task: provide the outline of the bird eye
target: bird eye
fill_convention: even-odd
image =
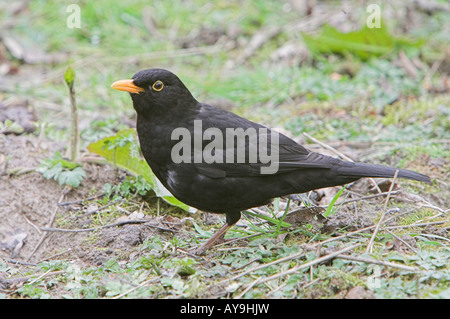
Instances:
[[[164,86],[163,82],[162,82],[158,80],[158,81],[155,82],[152,86],[152,88],[156,91],[161,91],[164,87]]]

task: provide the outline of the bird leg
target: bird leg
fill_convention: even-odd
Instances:
[[[237,223],[241,216],[240,212],[234,212],[232,213],[227,213],[226,218],[226,222],[209,240],[199,247],[192,250],[189,252],[197,255],[202,255],[219,240],[224,238],[225,234],[233,225]]]
[[[210,247],[214,245],[214,243],[223,238],[228,229],[232,227],[233,226],[226,223],[209,239],[209,240],[199,247],[194,249],[189,252],[198,255],[203,255]]]

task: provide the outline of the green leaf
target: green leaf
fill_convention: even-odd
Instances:
[[[60,173],[58,177],[57,178],[58,183],[61,185],[70,185],[74,187],[78,187],[83,179],[86,175],[84,170],[80,167],[76,167],[75,169],[71,170],[66,170]]]
[[[346,186],[345,186],[341,188],[339,192],[335,195],[330,203],[327,208],[323,215],[323,217],[327,218],[327,217],[332,215],[337,211],[333,209],[336,201],[340,197],[344,190],[345,190]]]
[[[192,221],[193,224],[195,229],[203,238],[208,238],[212,236],[211,232],[206,231],[201,228],[195,221]]]
[[[50,162],[50,165],[44,166],[39,167],[37,170],[38,172],[42,173],[45,178],[48,179],[57,178],[57,176],[61,173],[63,168],[61,163],[57,163],[54,165],[53,166]]]
[[[65,73],[64,74],[64,79],[69,88],[72,89],[74,83],[75,77],[75,71],[69,66]]]
[[[42,160],[40,166],[35,170],[42,174],[44,178],[49,179],[53,179],[57,181],[60,185],[69,185],[73,187],[78,187],[83,179],[86,175],[84,170],[76,163],[64,160],[59,152],[55,152],[53,157]]]
[[[278,229],[281,227],[286,228],[291,227],[291,224],[278,219],[269,217],[264,215],[255,213],[251,211],[246,211],[246,213],[252,216],[257,217],[270,222],[278,226],[277,229]]]
[[[331,53],[344,54],[349,53],[357,56],[364,60],[374,56],[381,56],[402,49],[406,50],[419,47],[423,44],[423,40],[413,41],[405,39],[394,38],[388,31],[382,22],[381,28],[370,28],[366,25],[359,30],[347,33],[342,33],[335,28],[327,24],[323,26],[319,35],[314,37],[302,32],[304,40],[311,52],[315,54],[322,53]]]
[[[151,169],[145,161],[139,154],[138,150],[138,146],[136,138],[136,131],[133,129],[127,129],[119,131],[115,136],[107,137],[96,142],[92,143],[88,146],[88,150],[101,156],[111,163],[120,168],[123,169],[136,176],[142,176],[150,185],[156,195],[164,200],[168,203],[174,206],[179,207],[187,211],[189,210],[189,206],[181,202],[172,195],[160,182],[153,173]]]

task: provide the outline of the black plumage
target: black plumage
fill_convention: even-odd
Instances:
[[[137,130],[142,151],[147,162],[157,177],[174,196],[183,202],[204,211],[226,214],[226,224],[209,240],[194,252],[203,253],[234,224],[238,221],[242,210],[266,204],[276,197],[296,193],[301,193],[320,188],[341,185],[354,181],[362,177],[393,177],[397,169],[380,165],[346,162],[308,150],[283,134],[275,132],[260,124],[250,121],[235,114],[197,101],[177,76],[169,71],[161,69],[148,69],[136,73],[131,80],[124,80],[113,83],[113,88],[130,92],[134,107],[137,113]],[[398,177],[431,183],[428,176],[405,169],[398,169]],[[191,139],[183,145],[190,144],[190,153],[176,151],[182,138],[180,134],[172,134],[181,128],[181,132],[190,133]],[[242,133],[256,133],[256,140],[252,134],[235,134],[233,143],[227,144],[227,132]],[[201,157],[202,152],[214,141],[214,146],[206,154],[213,157],[213,161]],[[270,173],[263,173],[264,168],[269,170],[270,164],[274,166]],[[186,161],[180,162],[180,153]],[[268,160],[268,154],[274,155]],[[244,155],[238,159],[238,154]]]

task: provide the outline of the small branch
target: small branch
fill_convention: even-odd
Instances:
[[[74,232],[72,233],[88,232],[97,230],[107,228],[125,225],[126,224],[139,224],[149,222],[149,220],[130,220],[128,221],[122,221],[102,226],[92,228],[80,229],[65,229],[57,228],[45,227],[41,228],[42,231],[51,232]]]
[[[30,260],[39,248],[46,238],[48,233],[46,231],[41,237],[39,241],[29,256],[28,255],[27,261],[31,261]],[[59,207],[57,204],[55,208],[52,213],[52,214],[48,223],[47,222],[48,227],[52,225],[56,218],[56,215],[58,211]],[[58,201],[59,204],[68,193],[69,193],[70,189],[66,187],[63,190],[61,195]]]
[[[336,203],[339,205],[343,205],[348,204],[354,202],[370,199],[371,199],[388,195],[389,193],[390,192],[385,192],[377,194],[362,197],[349,200],[347,200],[341,203]],[[402,192],[399,190],[398,190],[390,193],[392,195],[394,195],[400,193]],[[328,206],[324,206],[322,207],[326,207]]]
[[[379,265],[396,268],[404,270],[417,272],[418,270],[417,268],[403,265],[390,262],[387,262],[373,259],[358,257],[356,257],[348,255],[339,255],[335,258],[350,260],[365,263],[367,263]]]
[[[314,265],[327,261],[336,257],[344,253],[354,249],[361,245],[359,243],[347,247],[333,253],[324,256],[303,264],[299,266],[294,267],[284,272],[278,273],[260,280],[259,283],[263,283],[272,280],[277,279],[280,277],[291,274],[303,269],[308,268]]]
[[[221,282],[226,282],[230,281],[235,280],[247,274],[252,273],[260,269],[277,264],[283,262],[302,257],[306,253],[303,251],[291,255],[273,261],[266,264],[261,265],[246,271],[242,273],[231,278],[226,279]]]
[[[180,232],[177,230],[166,228],[154,225],[148,223],[144,225],[146,226],[146,227],[158,229],[163,231],[167,231],[175,233],[176,233]]]
[[[371,238],[367,246],[366,253],[372,253],[372,250],[375,238],[382,223],[385,216],[389,211],[386,211],[387,205],[391,195],[399,170],[396,170],[387,195],[383,209],[383,212],[375,228]]]
[[[159,277],[155,278],[151,278],[147,280],[146,280],[138,285],[121,294],[117,295],[114,297],[111,298],[113,299],[117,299],[121,298],[138,289],[150,283],[159,279]]]
[[[390,262],[387,262],[374,259],[360,257],[356,257],[351,255],[340,255],[335,258],[338,258],[350,260],[364,263],[368,263],[386,266],[397,268],[410,271],[418,271],[418,269],[413,267],[403,265]],[[309,250],[314,250],[314,248],[317,252],[317,248],[305,245],[304,247]]]
[[[407,242],[389,230],[385,228],[383,230],[390,234],[392,236],[397,240],[401,242],[406,246],[412,251],[417,254],[417,250],[413,247]]]
[[[5,260],[9,263],[21,265],[28,266],[32,266],[34,267],[38,265],[36,263],[32,263],[24,262],[16,260],[11,259],[7,259]]]
[[[125,201],[124,199],[118,199],[96,209],[92,211],[87,212],[83,215],[86,216],[88,216],[99,212],[111,206],[121,203]]]
[[[34,277],[36,275],[28,275],[30,276],[26,276],[9,279],[4,280],[5,284],[6,282],[7,287],[13,287]],[[55,276],[62,274],[66,271],[62,270],[56,271],[51,272],[50,270],[41,275],[34,279],[30,284],[35,282],[40,279],[48,277]]]
[[[354,162],[354,160],[344,154],[340,152],[336,149],[318,140],[307,133],[303,131],[303,135],[312,141],[327,149],[331,151],[343,159],[352,162]]]
[[[8,174],[16,176],[19,176],[25,174],[31,173],[36,171],[36,168],[32,167],[16,167],[7,171],[7,175]]]
[[[99,194],[94,196],[79,200],[67,202],[62,202],[57,204],[60,206],[65,206],[77,204],[81,204],[86,201],[89,201],[97,199],[101,197],[105,196],[105,193],[101,193]]]
[[[251,288],[262,281],[262,277],[259,277],[254,281],[246,288],[245,288],[243,292],[234,298],[235,299],[240,299],[244,296],[246,292],[250,290]]]
[[[416,224],[404,225],[392,226],[388,226],[382,229],[400,229],[412,227],[425,227],[435,225],[445,224],[445,223],[449,222],[449,220],[446,220],[442,221],[432,222]]]
[[[63,255],[72,251],[72,248],[68,248],[70,249],[64,250],[64,251],[50,256],[43,259],[38,262],[39,263],[49,260],[54,259],[56,257]]]

